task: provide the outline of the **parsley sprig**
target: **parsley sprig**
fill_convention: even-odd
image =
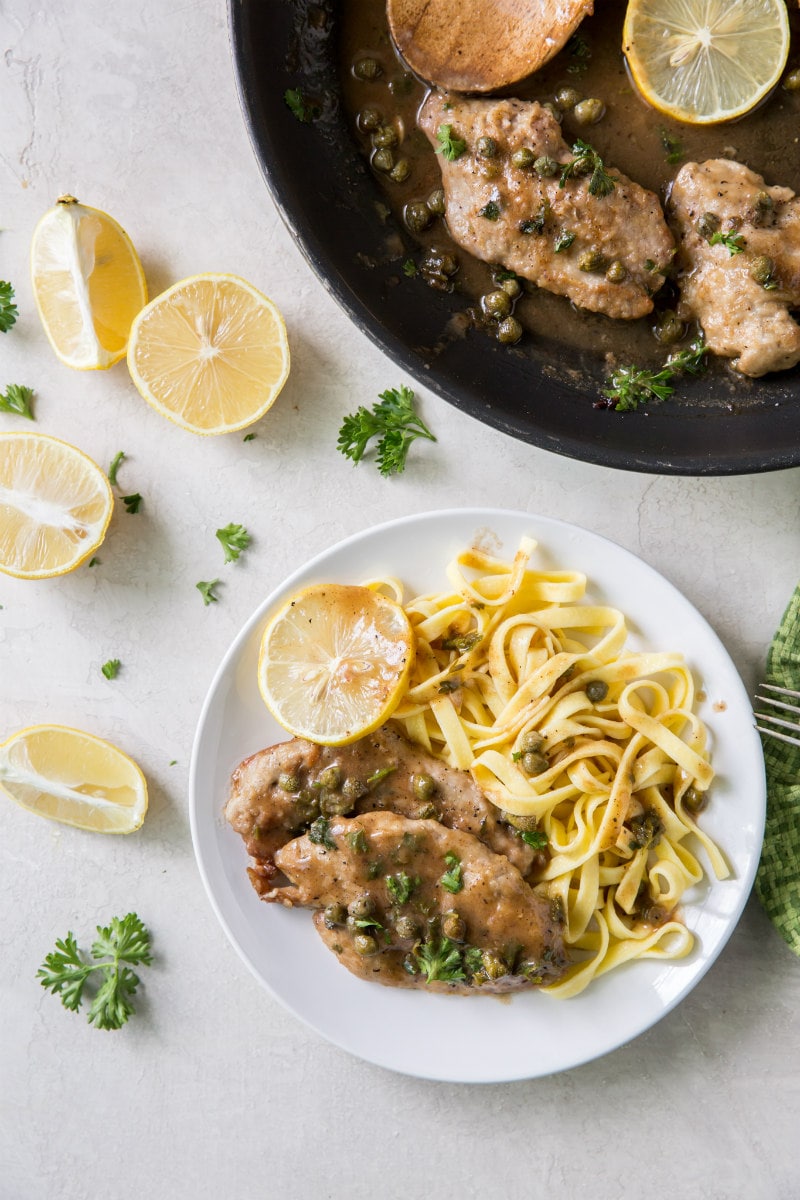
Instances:
[[[568,179],[580,176],[589,176],[588,190],[591,195],[601,197],[609,195],[616,187],[616,180],[606,171],[603,160],[594,148],[578,138],[572,146],[573,159],[563,165],[559,182],[561,188],[565,187]]]
[[[379,394],[380,403],[375,405],[371,411],[362,406],[355,413],[346,417],[339,431],[337,446],[340,452],[357,463],[362,459],[371,440],[377,437],[377,465],[381,475],[386,476],[404,471],[409,447],[416,438],[436,439],[414,409],[414,392],[402,384],[399,389],[390,389]]]
[[[247,549],[252,540],[246,528],[240,524],[229,523],[228,525],[217,530],[215,536],[220,542],[224,551],[226,563],[237,561],[243,551]]]
[[[466,151],[467,145],[465,141],[453,135],[453,124],[443,124],[438,127],[436,136],[439,146],[436,152],[440,154],[448,161],[455,161]]]
[[[287,89],[284,94],[284,101],[298,121],[308,124],[319,118],[321,114],[320,106],[312,100],[308,99],[300,89]]]
[[[31,404],[34,394],[33,389],[22,385],[10,384],[7,388],[5,393],[0,393],[0,412],[13,413],[34,420],[34,416]]]
[[[437,980],[454,981],[465,979],[462,960],[462,950],[457,944],[444,936],[440,938],[432,937],[419,945],[413,953],[419,968],[426,973],[426,982],[430,983]]]
[[[663,367],[658,370],[639,369],[633,366],[623,366],[614,371],[609,379],[609,386],[603,389],[603,395],[615,403],[607,406],[618,412],[635,411],[641,405],[653,400],[664,401],[674,392],[674,379],[682,373],[697,374],[705,368],[704,357],[708,348],[699,337],[683,350],[669,357]]]
[[[7,281],[0,280],[0,332],[8,332],[15,323],[18,317],[18,310],[15,301],[15,291],[13,285]]]
[[[731,231],[724,233],[718,230],[713,233],[709,239],[709,244],[713,246],[719,244],[723,245],[728,249],[730,258],[743,252],[746,244],[744,236]]]
[[[150,934],[136,913],[128,913],[124,918],[114,918],[107,927],[97,926],[97,937],[91,947],[92,962],[83,957],[71,930],[65,938],[56,941],[54,950],[47,955],[37,974],[42,986],[60,997],[64,1007],[75,1012],[81,1007],[87,985],[100,981],[92,998],[88,1014],[89,1023],[100,1029],[119,1029],[134,1012],[133,999],[140,981],[132,966],[151,964]]]

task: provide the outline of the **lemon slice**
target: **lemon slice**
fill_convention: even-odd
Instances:
[[[290,598],[271,620],[263,635],[259,659],[259,684],[264,701],[282,726],[294,734],[325,745],[344,745],[368,733],[386,721],[403,696],[414,656],[414,636],[410,622],[401,605],[365,587],[328,584],[309,587]]]
[[[187,429],[200,434],[220,434],[238,430],[258,420],[272,405],[287,379],[290,362],[288,342],[283,318],[273,303],[244,280],[231,275],[207,274],[184,279],[153,300],[139,315],[132,328],[127,364],[138,391],[156,410]]]
[[[72,196],[63,196],[42,218],[34,231],[31,253],[32,282],[35,300],[45,331],[58,357],[68,366],[84,370],[108,368],[125,356],[132,321],[147,301],[146,283],[140,260],[128,235],[114,219],[102,211],[80,204]]]
[[[130,833],[141,827],[148,805],[147,785],[144,776],[135,762],[112,744],[95,736],[65,726],[39,725],[20,730],[0,746],[0,789],[28,811],[86,830],[108,833]]]
[[[88,456],[72,445],[42,433],[0,433],[0,571],[24,579],[44,578],[68,573],[94,553],[103,540],[113,511],[113,495],[106,475]]]
[[[762,100],[778,82],[786,62],[791,42],[786,0],[630,0],[623,31],[623,47],[635,84],[648,102],[665,115],[693,124],[709,124],[727,121],[744,115]]]

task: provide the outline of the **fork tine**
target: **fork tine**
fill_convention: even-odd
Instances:
[[[761,686],[762,690],[773,692],[783,695],[795,698],[800,699],[800,691],[797,691],[776,685],[772,685],[764,682]],[[766,701],[771,703],[774,701],[768,700]]]
[[[795,746],[800,747],[800,738],[788,736],[774,729],[768,729],[756,724],[756,730],[767,737],[781,741]]]
[[[762,712],[755,712],[754,715],[757,720],[763,721],[776,726],[787,729],[794,733],[800,734],[800,723],[793,721],[788,721],[774,715]]]
[[[769,705],[775,708],[800,716],[800,706],[791,704],[763,695],[757,694],[755,697],[756,702]]]

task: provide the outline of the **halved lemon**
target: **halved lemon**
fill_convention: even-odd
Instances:
[[[401,700],[414,659],[414,636],[410,622],[401,605],[366,587],[332,584],[310,586],[289,599],[270,621],[261,640],[258,675],[262,697],[280,724],[291,733],[325,745],[343,745],[367,734],[385,722]]]
[[[695,124],[710,124],[732,120],[752,110],[780,80],[789,53],[790,33],[786,0],[629,0],[623,32],[623,47],[633,79],[645,99],[662,113],[680,121]]]
[[[103,540],[113,511],[113,496],[107,476],[88,456],[72,445],[47,435],[24,432],[0,433],[0,571],[24,579],[44,578],[68,573],[94,553]]]
[[[26,728],[14,734],[0,746],[0,790],[30,812],[90,831],[109,833],[131,833],[142,825],[148,804],[146,779],[135,762],[111,743],[87,733],[66,726],[40,725]]]
[[[31,251],[31,266],[34,297],[46,333],[58,357],[68,366],[81,370],[106,369],[125,356],[131,326],[135,316],[147,302],[147,288],[141,262],[127,233],[111,216],[97,209],[80,204],[71,196],[63,196],[41,219],[34,232]]]
[[[288,377],[290,358],[285,323],[274,303],[245,281],[231,274],[206,274],[182,280],[152,301],[138,316],[132,329],[127,364],[138,391],[156,410],[187,429],[200,434],[220,434],[238,430],[258,420],[273,404]]]

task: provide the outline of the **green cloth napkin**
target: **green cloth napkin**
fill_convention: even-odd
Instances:
[[[767,914],[794,952],[800,956],[800,748],[767,737],[763,740],[767,782],[767,809],[764,845],[756,879],[756,892]],[[800,691],[800,583],[791,599],[768,652],[766,667],[766,682]]]

